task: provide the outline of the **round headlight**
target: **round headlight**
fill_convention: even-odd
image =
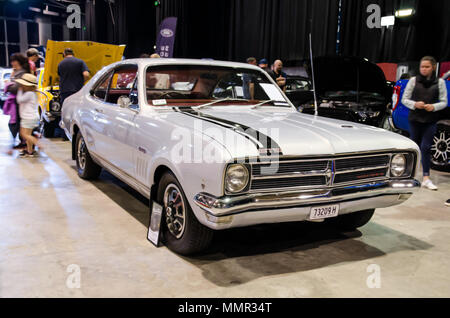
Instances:
[[[235,193],[239,192],[245,189],[249,181],[249,171],[244,165],[240,164],[235,164],[228,166],[225,177],[225,187],[228,192]]]
[[[57,112],[59,112],[61,110],[61,106],[59,102],[53,101],[51,103],[51,110]]]
[[[404,155],[398,154],[394,156],[391,163],[391,174],[395,177],[399,177],[403,175],[405,173],[406,169],[406,159]]]

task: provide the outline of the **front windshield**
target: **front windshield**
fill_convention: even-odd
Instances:
[[[214,105],[222,106],[227,104],[240,105],[252,105],[267,101],[264,105],[285,106],[290,106],[277,87],[260,71],[242,68],[221,67],[217,66],[185,65],[166,65],[164,66],[148,67],[146,74],[146,92],[148,104],[155,106],[197,106],[213,102]]]

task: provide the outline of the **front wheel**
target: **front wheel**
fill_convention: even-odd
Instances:
[[[433,169],[441,171],[450,171],[450,127],[443,125],[438,125],[438,129],[433,141],[431,152],[431,164]]]
[[[209,246],[213,237],[213,231],[200,223],[196,218],[176,177],[172,173],[168,172],[162,176],[158,186],[157,202],[161,204],[163,208],[162,233],[163,240],[165,244],[170,250],[183,255],[188,255],[200,252]]]
[[[368,223],[369,223],[374,214],[375,210],[373,208],[372,210],[368,210],[356,212],[339,216],[337,218],[329,219],[331,224],[337,227],[338,229],[346,231],[352,231],[358,228],[362,227]]]
[[[83,179],[89,180],[98,178],[101,172],[102,168],[93,161],[90,155],[83,137],[79,131],[75,139],[76,145],[76,163],[78,175]]]

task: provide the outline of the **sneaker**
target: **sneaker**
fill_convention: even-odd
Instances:
[[[20,144],[15,146],[12,148],[15,150],[22,150],[28,146],[25,144]]]
[[[22,150],[21,152],[20,150],[19,157],[24,158],[28,156],[29,154],[27,150]]]
[[[446,201],[445,205],[449,207],[450,207],[450,199]]]
[[[29,158],[35,158],[39,156],[38,152],[37,151],[33,151],[31,154],[27,152],[27,153],[26,157]]]
[[[434,191],[438,190],[438,187],[433,184],[431,180],[427,180],[422,183],[422,187],[426,188],[430,190]]]

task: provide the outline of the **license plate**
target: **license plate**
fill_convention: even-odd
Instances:
[[[339,212],[339,205],[330,205],[326,206],[316,207],[311,208],[310,217],[311,220],[325,219],[328,218],[337,217]]]

